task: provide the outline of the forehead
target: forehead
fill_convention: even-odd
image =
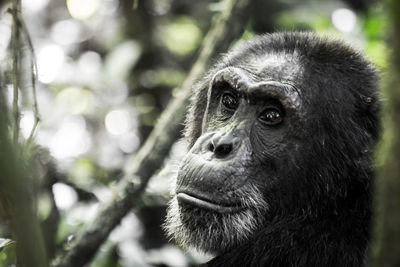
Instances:
[[[246,57],[239,60],[236,66],[247,70],[251,73],[261,81],[265,81],[272,80],[285,82],[284,81],[292,82],[301,80],[300,77],[302,77],[304,71],[304,67],[297,53],[295,52],[291,54],[282,52],[278,53],[250,54]]]

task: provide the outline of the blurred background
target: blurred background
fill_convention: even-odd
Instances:
[[[39,163],[43,165],[41,186],[36,188],[37,210],[44,232],[46,245],[50,255],[54,255],[62,245],[74,239],[74,234],[86,223],[93,219],[100,204],[109,201],[113,187],[131,166],[132,157],[148,136],[160,115],[187,75],[197,55],[204,36],[210,28],[212,17],[225,7],[218,1],[156,0],[22,0],[22,14],[35,50],[38,77],[37,90],[38,109],[41,117],[34,140],[41,148],[37,156]],[[386,69],[386,17],[381,2],[377,0],[309,0],[305,1],[285,0],[257,0],[252,3],[250,20],[239,42],[261,33],[286,30],[308,30],[340,37],[367,54],[383,74]],[[88,266],[114,267],[143,266],[190,266],[207,260],[208,256],[194,251],[184,252],[165,237],[161,227],[172,181],[181,157],[185,152],[185,145],[178,141],[173,147],[164,168],[152,179],[140,204],[126,216],[101,247],[95,258]],[[12,17],[7,11],[8,4],[3,2],[0,17],[0,67],[4,70],[10,69],[10,45]],[[29,92],[22,92],[20,103],[21,118],[20,123],[21,133],[25,138],[29,137],[35,118],[32,99]],[[10,228],[5,219],[0,221],[0,253],[0,266],[12,260],[11,248],[1,243],[11,237]],[[13,105],[12,84],[5,82],[4,87],[8,92],[8,104]]]

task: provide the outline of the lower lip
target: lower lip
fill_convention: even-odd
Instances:
[[[185,193],[178,193],[177,196],[178,201],[184,203],[188,204],[202,208],[207,209],[221,213],[234,213],[243,210],[243,208],[238,206],[224,206],[213,203],[207,201],[193,196]]]

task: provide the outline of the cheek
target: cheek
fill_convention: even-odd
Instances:
[[[259,123],[255,123],[251,130],[249,135],[251,144],[255,154],[261,158],[266,157],[266,160],[285,160],[291,157],[300,153],[300,150],[304,150],[304,146],[306,147],[308,146],[305,141],[303,135],[302,128],[290,128],[287,121],[282,124],[275,126],[264,126]],[[302,149],[299,144],[304,144]]]
[[[284,147],[285,147],[284,140],[280,131],[268,131],[263,128],[264,127],[253,127],[250,133],[250,140],[251,146],[254,152],[254,157],[258,160],[261,165],[276,165],[276,161],[284,156],[285,152]]]

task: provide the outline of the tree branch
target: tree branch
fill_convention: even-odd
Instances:
[[[19,15],[18,15],[21,11],[21,0],[14,0],[12,3],[12,8],[11,12],[13,20],[12,29],[12,38],[11,43],[12,47],[13,67],[13,115],[14,119],[13,132],[13,139],[15,148],[18,148],[20,114],[18,103],[19,96],[20,80],[20,47],[21,49],[20,40],[20,24]]]
[[[23,19],[21,18],[20,20],[21,24],[21,28],[25,36],[28,46],[30,53],[30,62],[32,93],[33,101],[34,123],[33,125],[27,141],[28,146],[31,145],[33,138],[35,132],[37,127],[40,120],[39,109],[38,105],[37,96],[36,84],[38,72],[37,69],[35,53],[32,41],[25,23]]]
[[[81,266],[90,261],[109,234],[119,223],[122,218],[126,215],[143,192],[151,176],[161,167],[163,160],[168,153],[171,146],[180,136],[182,125],[192,88],[197,79],[202,75],[214,56],[228,48],[232,41],[241,36],[248,19],[248,8],[250,4],[250,0],[223,0],[224,10],[217,15],[211,28],[205,37],[199,56],[177,95],[173,98],[145,143],[135,157],[134,163],[130,172],[120,183],[117,191],[112,200],[101,209],[95,220],[84,229],[70,246],[65,249],[52,264],[58,267]],[[140,178],[140,185],[133,184],[134,178]]]

